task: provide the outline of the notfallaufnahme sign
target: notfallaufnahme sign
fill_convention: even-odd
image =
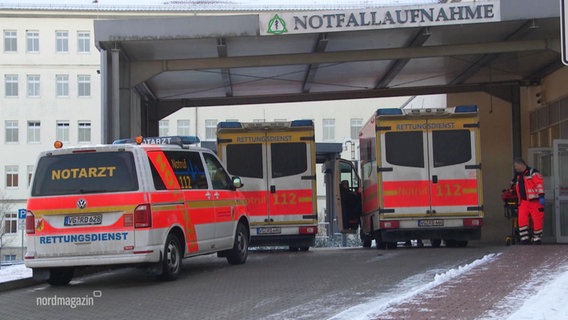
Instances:
[[[487,0],[482,1],[394,7],[385,7],[374,9],[339,11],[286,12],[274,13],[264,13],[259,15],[260,35],[274,35],[331,32],[388,29],[410,27],[418,27],[492,22],[501,21],[500,0]]]

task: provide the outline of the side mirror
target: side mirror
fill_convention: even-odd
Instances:
[[[243,182],[242,184],[242,179],[239,177],[233,177],[232,179],[233,187],[236,189],[238,189],[244,186]]]

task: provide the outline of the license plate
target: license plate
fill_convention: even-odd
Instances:
[[[418,226],[421,227],[439,227],[444,226],[444,220],[440,219],[431,219],[427,220],[418,220]]]
[[[281,232],[281,228],[279,227],[259,227],[261,228],[257,228],[257,233],[258,235],[273,234],[280,234]]]
[[[102,222],[102,217],[101,213],[96,215],[89,215],[65,216],[64,222],[64,226],[69,226],[90,225],[100,225]]]

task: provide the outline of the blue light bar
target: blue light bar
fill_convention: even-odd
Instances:
[[[295,120],[291,122],[291,127],[296,127],[313,126],[313,121],[311,120]]]
[[[455,109],[455,113],[477,113],[478,111],[478,106],[476,105],[463,105],[459,106],[456,106]]]
[[[232,122],[228,121],[230,122],[219,122],[217,126],[219,128],[242,128],[242,124],[239,122]]]
[[[401,109],[397,108],[385,108],[383,109],[378,109],[376,113],[377,116],[386,115],[403,115],[403,111]]]

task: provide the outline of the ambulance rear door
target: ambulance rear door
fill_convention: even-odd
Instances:
[[[315,141],[313,127],[302,127],[308,123],[312,125],[312,121],[292,121],[290,131],[267,131],[267,164],[268,171],[267,178],[267,189],[269,193],[269,224],[306,224],[313,225],[317,224],[317,220],[315,192],[316,188],[315,163]]]
[[[482,213],[481,192],[481,167],[478,152],[479,126],[476,113],[472,113],[474,106],[468,108],[464,107],[457,107],[450,117],[433,119],[429,120],[428,129],[428,145],[431,197],[431,214],[438,216],[478,216]]]
[[[426,119],[404,117],[395,115],[382,117],[379,109],[379,116],[376,122],[377,136],[380,145],[377,149],[379,185],[379,213],[385,217],[392,216],[424,216],[431,213],[428,162],[427,151],[428,141],[424,130],[428,124]]]

